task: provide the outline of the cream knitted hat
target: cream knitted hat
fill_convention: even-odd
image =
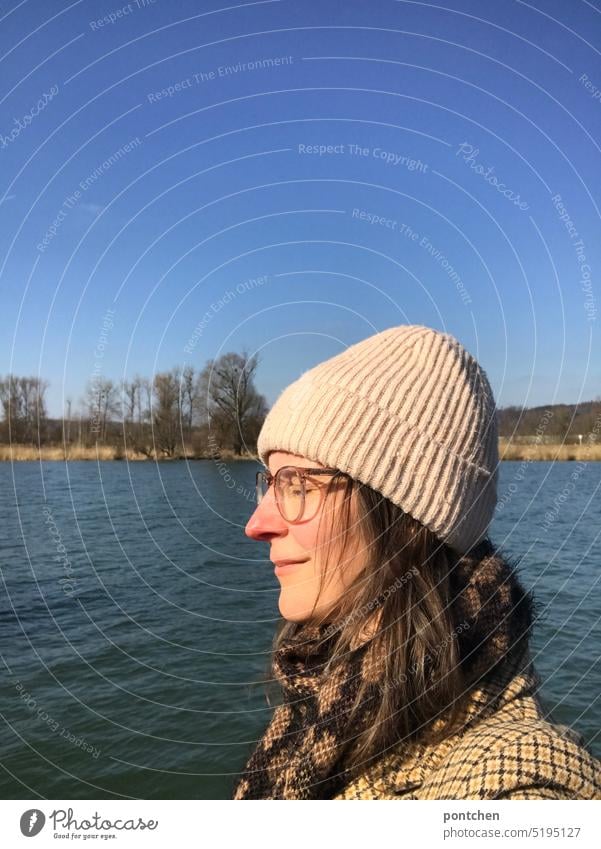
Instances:
[[[258,455],[266,466],[270,451],[288,451],[340,470],[373,488],[430,529],[442,540],[463,554],[485,537],[497,500],[498,456],[497,416],[493,393],[484,370],[453,336],[421,325],[399,325],[373,335],[312,368],[282,391],[263,423],[257,442]]]

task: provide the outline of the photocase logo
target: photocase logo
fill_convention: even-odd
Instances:
[[[29,837],[33,837],[40,833],[45,823],[45,815],[40,809],[31,809],[24,812],[20,819],[20,828],[23,835]]]

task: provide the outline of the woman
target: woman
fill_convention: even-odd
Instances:
[[[579,733],[546,720],[537,693],[540,683],[528,653],[534,606],[507,560],[496,551],[486,533],[496,505],[498,442],[495,402],[486,374],[454,337],[422,326],[403,325],[380,332],[309,370],[283,391],[265,420],[258,439],[258,452],[267,469],[257,475],[258,506],[246,526],[247,536],[270,544],[270,553],[281,588],[279,606],[283,621],[275,640],[271,669],[284,694],[234,790],[235,799],[601,799],[601,764],[584,747]]]

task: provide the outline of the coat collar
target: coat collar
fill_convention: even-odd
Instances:
[[[479,722],[501,711],[510,712],[518,699],[520,717],[534,719],[540,716],[541,707],[536,694],[541,682],[530,662],[525,670],[516,673],[509,668],[493,673],[471,690],[462,719],[461,729],[437,744],[429,743],[427,739],[400,750],[395,750],[379,759],[366,776],[376,793],[384,794],[392,790],[396,793],[405,793],[417,788],[424,783],[428,774],[444,763],[449,753],[456,744],[458,738]],[[443,723],[443,719],[437,719],[433,724],[433,730],[439,730]]]

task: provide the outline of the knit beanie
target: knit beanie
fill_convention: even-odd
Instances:
[[[398,325],[373,335],[308,370],[282,391],[264,421],[256,443],[260,460],[267,466],[269,452],[277,450],[290,452],[342,471],[375,490],[422,523],[457,552],[465,553],[485,537],[497,501],[498,455],[498,432],[496,408],[493,393],[483,368],[452,335],[419,325]]]

